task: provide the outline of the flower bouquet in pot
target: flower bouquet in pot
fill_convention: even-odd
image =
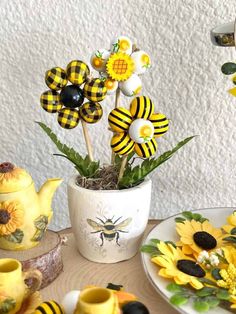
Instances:
[[[66,129],[72,129],[81,123],[88,154],[82,157],[79,152],[61,143],[49,127],[38,121],[40,126],[55,144],[61,153],[56,155],[64,157],[73,164],[77,172],[68,182],[68,197],[70,216],[72,227],[80,253],[88,259],[97,262],[111,263],[129,259],[137,253],[148,220],[151,196],[151,181],[147,177],[151,172],[173,156],[175,152],[190,141],[193,137],[189,137],[180,142],[172,149],[159,156],[155,157],[158,146],[158,139],[168,131],[169,122],[166,116],[155,109],[153,101],[147,96],[141,95],[142,85],[140,77],[150,68],[150,58],[147,53],[133,45],[130,39],[124,36],[120,36],[112,41],[109,50],[103,49],[96,50],[91,57],[91,65],[98,73],[96,78],[92,77],[88,65],[79,60],[74,60],[69,63],[66,70],[56,67],[46,72],[45,82],[50,89],[41,95],[41,107],[49,112],[57,114],[57,119],[60,126]],[[94,160],[92,143],[90,139],[88,125],[99,121],[103,114],[103,110],[100,102],[111,94],[115,94],[115,104],[108,116],[108,127],[112,134],[110,145],[111,149],[111,163],[107,165],[101,165],[100,161]],[[131,98],[129,109],[119,106],[121,94]],[[133,162],[137,160],[142,162]]]

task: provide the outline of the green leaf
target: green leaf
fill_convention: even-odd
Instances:
[[[230,62],[223,64],[221,68],[222,73],[226,75],[230,75],[236,73],[236,63]]]
[[[223,240],[228,242],[235,243],[236,243],[236,237],[232,236],[228,236],[230,237],[223,238]]]
[[[209,297],[206,298],[207,302],[210,307],[210,308],[214,308],[218,306],[220,304],[220,300],[217,299],[217,297],[213,296]]]
[[[178,294],[173,294],[175,295],[171,296],[170,301],[170,303],[178,307],[179,307],[187,303],[188,301],[188,297],[184,295],[177,293]]]
[[[198,299],[194,301],[193,305],[194,309],[198,312],[205,312],[209,310],[210,308],[210,307],[207,301],[201,300],[202,299]]]
[[[199,281],[206,284],[213,286],[217,285],[216,284],[215,282],[209,279],[205,278],[198,278]]]
[[[94,161],[90,161],[88,155],[84,158],[77,152],[72,148],[70,148],[64,144],[61,143],[57,137],[52,131],[52,130],[43,123],[41,122],[36,122],[43,130],[49,137],[51,139],[58,149],[63,155],[59,154],[55,154],[67,159],[72,163],[73,163],[76,169],[80,174],[81,176],[88,177],[94,177],[99,168],[99,162]]]
[[[215,288],[209,287],[205,287],[199,290],[197,290],[195,294],[200,297],[204,297],[213,295],[213,293],[214,295],[217,289]]]
[[[230,295],[228,291],[224,289],[219,289],[216,295],[216,297],[220,300],[228,300],[230,299]]]
[[[175,220],[176,223],[182,223],[186,221],[186,219],[182,217],[176,217]]]
[[[24,234],[22,230],[18,229],[16,229],[15,232],[11,233],[10,235],[4,236],[5,240],[6,240],[13,243],[21,243],[24,237]]]
[[[16,305],[16,301],[15,300],[11,298],[8,298],[4,300],[0,305],[0,313],[2,314],[6,314],[13,310],[14,309]]]
[[[192,212],[188,211],[184,211],[183,213],[182,211],[182,216],[186,218],[188,220],[192,220],[193,219],[193,215]]]
[[[196,136],[191,136],[178,143],[173,149],[162,154],[162,155],[157,158],[149,158],[144,160],[141,165],[138,165],[133,168],[128,168],[126,169],[122,178],[119,182],[119,189],[123,189],[132,187],[137,185],[141,183],[145,178],[145,177],[158,167],[163,163],[170,159],[174,154],[176,152],[182,147],[195,137]]]
[[[41,241],[44,235],[45,231],[46,230],[37,229],[34,235],[31,240],[31,241],[36,242],[37,242]]]
[[[230,232],[231,233],[229,234],[236,235],[236,227],[234,227]]]
[[[48,223],[48,217],[44,215],[40,215],[34,222],[34,224],[36,228],[44,231],[47,227]]]
[[[221,275],[220,274],[220,269],[218,268],[216,268],[211,271],[211,275],[212,275],[214,279],[218,280],[222,279]]]
[[[163,241],[167,244],[169,244],[176,248],[176,246],[174,242],[170,241]]]
[[[155,244],[155,245],[160,243],[160,240],[158,239],[150,239],[150,242],[154,244]]]
[[[140,250],[142,251],[140,252],[151,254],[152,257],[157,256],[161,254],[157,247],[153,245],[143,245]]]
[[[168,291],[173,293],[182,292],[184,291],[184,288],[181,286],[175,283],[172,283],[168,284],[166,288]]]

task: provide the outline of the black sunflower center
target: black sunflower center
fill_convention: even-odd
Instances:
[[[200,266],[193,261],[189,260],[184,260],[184,259],[182,260],[178,260],[177,264],[177,268],[184,273],[189,275],[192,276],[200,278],[205,276],[206,273],[205,272]]]
[[[7,224],[11,217],[8,211],[3,209],[0,209],[0,224]]]
[[[217,242],[215,238],[210,234],[209,233],[204,231],[199,231],[201,232],[196,232],[193,236],[194,242],[201,248],[205,250],[209,250],[213,249],[217,246]]]
[[[13,170],[15,166],[11,163],[9,162],[5,162],[1,164],[0,165],[0,173],[5,173],[9,172]]]

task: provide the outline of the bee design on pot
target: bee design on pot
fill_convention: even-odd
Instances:
[[[103,246],[104,242],[104,238],[109,241],[116,239],[116,243],[119,247],[120,245],[119,243],[120,233],[127,233],[129,232],[122,229],[124,228],[130,224],[132,220],[132,218],[128,218],[122,221],[117,224],[117,223],[121,218],[122,220],[122,216],[113,221],[114,217],[114,215],[111,219],[107,219],[105,216],[105,221],[100,218],[96,217],[99,222],[97,222],[91,219],[87,219],[88,224],[96,231],[90,232],[93,233],[100,233],[100,237],[102,242],[99,246]]]

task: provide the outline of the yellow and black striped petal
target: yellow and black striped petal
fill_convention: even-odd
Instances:
[[[90,73],[89,66],[82,61],[78,60],[72,60],[67,66],[66,71],[68,79],[72,84],[79,85],[83,84],[87,78]]]
[[[107,89],[105,85],[104,81],[98,78],[95,78],[85,83],[83,88],[84,96],[89,100],[93,102],[97,102],[102,101],[105,97],[107,93]]]
[[[60,96],[56,91],[52,90],[48,90],[43,93],[40,98],[40,103],[43,109],[48,112],[51,113],[55,113],[59,111],[63,106],[61,102],[60,101]]]
[[[121,134],[116,134],[112,137],[111,142],[111,147],[114,153],[118,154],[119,155],[126,155],[133,151],[135,143],[134,142],[129,136],[127,133],[119,133]]]
[[[164,135],[168,130],[169,126],[169,121],[164,114],[158,113],[156,114],[152,114],[150,118],[149,119],[152,123],[154,127],[154,136],[156,137],[160,137]]]
[[[58,113],[58,122],[61,127],[67,129],[72,129],[74,128],[78,125],[79,121],[79,112],[76,110],[75,109],[63,108]]]
[[[68,82],[67,77],[65,70],[59,67],[54,67],[46,72],[45,77],[45,81],[48,87],[53,90],[59,90],[66,86],[67,82]]]
[[[88,102],[83,104],[79,111],[81,119],[82,119],[87,123],[93,124],[94,123],[98,122],[101,118],[103,114],[103,110],[100,104],[98,103],[90,102]]]
[[[37,307],[33,313],[34,314],[65,314],[64,310],[57,302],[53,301],[47,301],[49,302],[44,302]]]
[[[130,105],[130,110],[132,117],[136,119],[137,118],[149,119],[149,117],[153,114],[154,110],[154,105],[150,98],[146,96],[140,96],[133,99]]]
[[[144,158],[148,158],[155,154],[158,146],[156,141],[155,138],[152,138],[151,140],[145,143],[141,144],[135,144],[135,151],[137,155]]]
[[[113,109],[110,113],[108,117],[108,121],[110,126],[114,132],[124,132],[128,130],[132,122],[132,117],[130,111],[122,107],[118,107],[118,108]]]

